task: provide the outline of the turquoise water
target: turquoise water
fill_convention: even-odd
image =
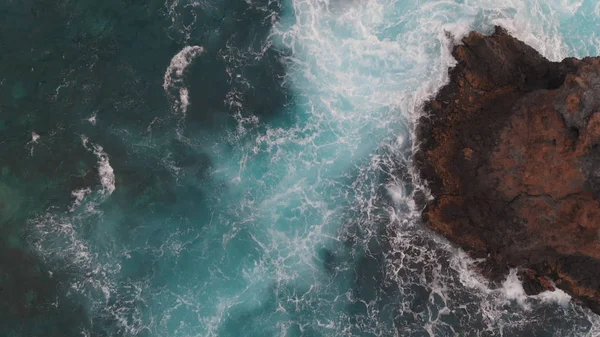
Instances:
[[[0,56],[0,152],[2,156],[0,183],[0,307],[2,336],[308,336],[599,336],[599,318],[569,301],[568,295],[558,292],[527,297],[513,272],[500,288],[492,288],[469,267],[473,261],[422,226],[412,195],[422,185],[413,178],[411,166],[412,132],[422,102],[447,81],[446,69],[453,64],[447,31],[458,38],[473,29],[488,33],[498,23],[554,61],[569,56],[598,55],[600,7],[592,1],[372,1],[261,0],[257,1],[189,0],[102,2],[40,0],[0,3]]]

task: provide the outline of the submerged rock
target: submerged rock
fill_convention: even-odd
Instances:
[[[483,273],[492,280],[502,280],[510,268],[527,268],[529,272],[521,274],[528,292],[534,294],[554,287],[549,280],[600,314],[600,58],[566,59],[559,63],[548,61],[532,48],[512,37],[503,28],[497,27],[490,37],[473,32],[454,48],[453,55],[459,63],[450,72],[450,82],[424,107],[426,114],[419,122],[416,133],[421,146],[415,155],[415,163],[422,179],[428,183],[433,199],[427,202],[422,216],[429,226],[466,250],[474,257],[485,258]]]

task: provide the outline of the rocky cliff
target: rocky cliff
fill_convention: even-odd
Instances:
[[[559,63],[548,61],[532,48],[497,27],[492,35],[486,36],[473,32],[454,48],[453,55],[459,63],[450,72],[450,81],[425,107],[425,114],[417,126],[417,140],[421,144],[415,156],[415,164],[422,178],[428,183],[433,199],[428,202],[422,216],[429,226],[469,252],[472,256],[485,259],[481,271],[493,280],[501,280],[510,268],[520,268],[525,289],[530,295],[553,287],[552,282],[600,314],[600,58],[566,59]]]

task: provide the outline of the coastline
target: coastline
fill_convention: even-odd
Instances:
[[[600,240],[597,234],[600,228],[593,219],[600,219],[600,185],[596,176],[600,139],[600,96],[595,83],[600,83],[600,58],[570,59],[551,63],[531,47],[509,35],[503,28],[497,27],[489,37],[472,31],[451,53],[458,62],[449,72],[450,80],[424,107],[425,115],[419,119],[416,135],[419,147],[414,156],[415,166],[421,179],[427,183],[433,199],[427,202],[421,217],[429,227],[466,251],[471,256],[485,261],[480,266],[482,274],[493,282],[501,281],[512,268],[518,268],[526,292],[531,295],[558,287],[600,314]]]

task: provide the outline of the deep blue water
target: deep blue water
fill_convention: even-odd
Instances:
[[[422,226],[412,198],[420,183],[413,178],[411,166],[412,132],[422,102],[447,81],[446,69],[453,64],[447,32],[459,37],[473,29],[488,33],[498,23],[554,61],[569,56],[599,55],[600,5],[590,0],[471,1],[331,0],[210,0],[122,1],[27,0],[0,2],[0,336],[139,336],[143,337],[242,336],[600,336],[600,320],[559,292],[527,297],[513,273],[500,288],[492,288],[469,267],[473,261]]]

